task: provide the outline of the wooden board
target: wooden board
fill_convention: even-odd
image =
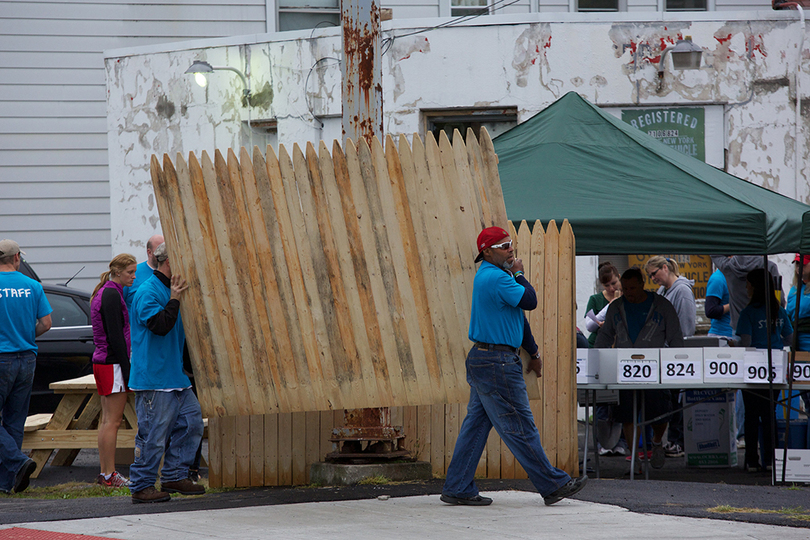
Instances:
[[[545,363],[543,377],[526,376],[533,411],[551,461],[566,467],[577,465],[573,366],[574,237],[569,225],[519,224],[517,231],[507,219],[492,141],[484,128],[479,135],[454,133],[452,145],[447,135],[379,140],[286,147],[219,152],[151,160],[151,171],[162,224],[176,272],[191,284],[181,303],[203,414],[211,419],[210,452],[212,485],[288,485],[307,481],[309,463],[323,458],[332,428],[340,424],[343,409],[382,406],[401,407],[396,414],[411,434],[405,445],[432,462],[435,473],[446,472],[463,419],[469,393],[464,362],[470,344],[467,338],[476,255],[475,238],[480,228],[494,224],[509,228],[529,279],[538,293],[538,308],[527,314]],[[525,475],[496,435],[492,435],[477,470],[490,478]],[[64,383],[59,392],[81,391],[82,383]]]

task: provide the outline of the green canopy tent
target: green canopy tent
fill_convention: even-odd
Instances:
[[[749,254],[755,255],[810,251],[810,206],[742,180],[675,150],[596,107],[572,91],[535,116],[494,139],[507,214],[514,223],[568,219],[574,231],[578,255],[613,253]]]
[[[794,252],[810,253],[810,206],[749,183],[677,151],[601,110],[574,92],[570,92],[530,119],[494,139],[507,215],[514,223],[568,219],[574,231],[578,255],[640,253],[724,254],[763,255]],[[775,448],[775,426],[770,435]],[[796,359],[791,355],[791,369]],[[772,366],[770,351],[767,362]]]

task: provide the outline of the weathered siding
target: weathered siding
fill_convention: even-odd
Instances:
[[[204,0],[168,2],[108,0],[100,2],[61,1],[3,1],[0,10],[0,195],[0,236],[18,240],[41,278],[52,283],[64,282],[84,265],[85,269],[70,285],[90,291],[112,256],[105,79],[103,53],[105,49],[156,44],[172,41],[265,32],[265,4],[264,0],[216,1]],[[115,251],[131,250],[139,259],[145,258],[144,238],[126,238]]]

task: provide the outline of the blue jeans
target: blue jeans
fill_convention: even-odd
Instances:
[[[540,495],[547,496],[572,479],[567,473],[551,465],[542,447],[539,434],[531,412],[523,374],[523,365],[518,355],[504,351],[488,351],[473,347],[466,358],[467,380],[471,387],[470,398],[466,415],[459,434],[443,488],[444,494],[456,497],[472,497],[479,494],[474,479],[475,472],[487,441],[490,430],[494,426],[497,432],[526,472]]]
[[[188,478],[190,466],[193,462],[203,434],[203,425],[200,405],[192,390],[188,388],[169,392],[152,390],[136,391],[136,411],[138,418],[138,431],[135,442],[135,461],[130,468],[130,489],[133,493],[155,485],[161,458],[165,458],[160,478],[163,483],[177,481]],[[170,439],[168,449],[166,441]]]
[[[21,450],[23,438],[25,421],[27,416],[32,388],[36,363],[36,354],[32,351],[16,353],[4,353],[0,354],[0,431],[0,491],[12,491],[16,474],[28,458]]]

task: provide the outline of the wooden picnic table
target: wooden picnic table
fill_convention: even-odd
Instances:
[[[50,387],[55,393],[63,396],[52,416],[43,427],[45,418],[40,415],[30,416],[27,422],[22,446],[23,450],[32,450],[31,458],[36,462],[37,468],[32,477],[36,479],[55,450],[56,454],[51,464],[57,466],[68,466],[72,464],[81,448],[98,448],[98,426],[101,414],[101,402],[96,388],[95,377],[91,374],[80,378],[51,383]],[[124,411],[124,421],[118,432],[117,441],[117,448],[134,448],[137,429],[137,418],[134,405],[134,393],[130,393]]]

